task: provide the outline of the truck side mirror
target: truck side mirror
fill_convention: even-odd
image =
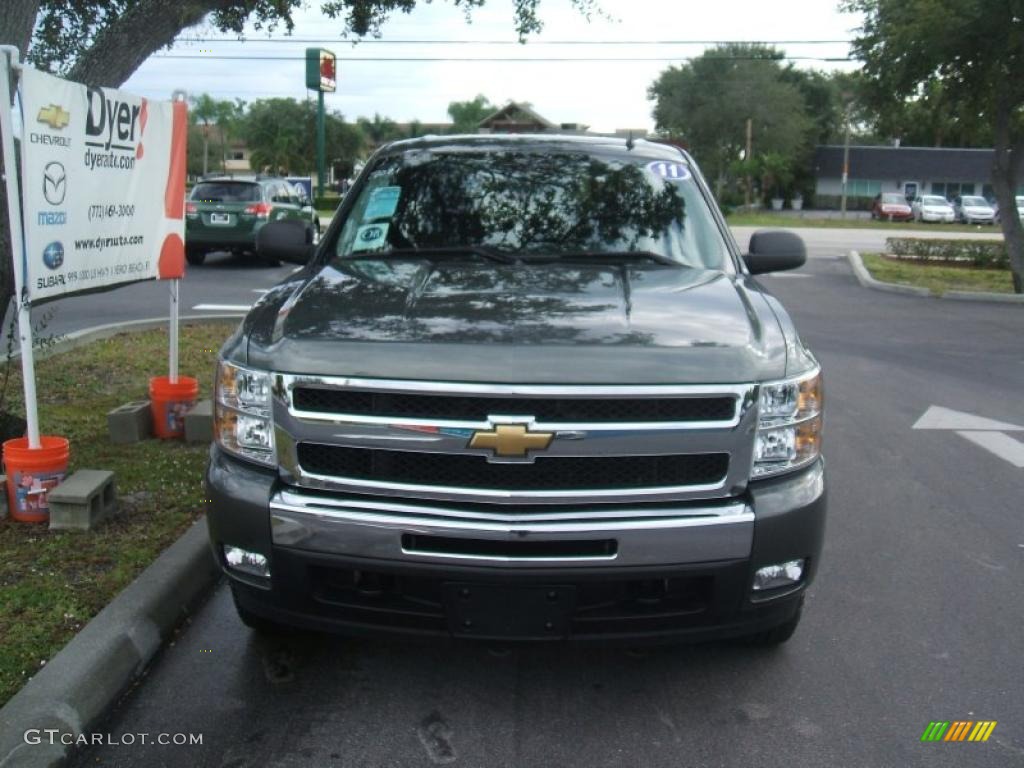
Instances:
[[[775,230],[761,230],[754,233],[750,240],[749,251],[743,258],[751,274],[760,274],[799,268],[806,263],[806,246],[799,236],[787,231]]]
[[[268,261],[278,260],[303,265],[308,262],[314,250],[312,225],[308,222],[291,219],[286,219],[267,223],[257,231],[255,242],[257,256]]]

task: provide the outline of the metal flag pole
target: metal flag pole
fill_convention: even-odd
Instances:
[[[0,47],[3,65],[0,75],[0,131],[4,163],[10,235],[13,261],[12,265],[15,281],[15,297],[17,305],[19,342],[20,346],[25,402],[26,425],[29,448],[38,450],[41,446],[39,428],[31,320],[31,305],[24,285],[25,251],[22,223],[21,202],[14,145],[11,97],[9,85],[11,72],[21,71],[18,48],[6,45]]]
[[[170,286],[170,329],[169,334],[170,338],[169,355],[169,380],[171,384],[178,384],[178,361],[179,343],[178,339],[179,323],[179,291],[180,279],[172,279]]]

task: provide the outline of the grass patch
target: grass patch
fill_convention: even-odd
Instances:
[[[933,294],[941,295],[949,291],[965,291],[999,293],[1013,293],[1012,273],[1006,269],[974,268],[970,266],[958,266],[940,265],[888,258],[880,254],[862,254],[862,260],[873,277],[880,281],[928,288]]]
[[[166,329],[115,336],[35,363],[42,433],[66,436],[72,445],[69,472],[81,467],[115,471],[121,512],[92,533],[50,532],[45,524],[0,521],[0,706],[4,703],[87,622],[202,514],[202,474],[209,447],[152,439],[133,445],[114,445],[107,439],[106,412],[126,402],[147,398],[149,377],[166,374],[168,341]],[[217,350],[234,329],[234,324],[181,325],[180,371],[199,380],[201,398],[210,398]],[[9,410],[23,414],[20,368],[15,361],[7,391]]]
[[[758,213],[735,212],[725,220],[732,227],[801,228],[898,230],[913,230],[937,234],[955,232],[990,234],[1001,235],[999,226],[985,225],[943,224],[916,222],[893,222],[856,218],[830,218],[826,219],[773,214],[764,212]]]

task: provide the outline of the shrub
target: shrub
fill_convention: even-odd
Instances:
[[[967,263],[979,268],[1009,269],[1009,256],[1004,242],[987,240],[914,238],[908,237],[893,237],[886,240],[887,251],[894,256],[902,259],[961,264]]]
[[[334,194],[327,194],[315,197],[314,202],[316,209],[321,210],[333,210],[337,208],[341,201],[341,196]]]

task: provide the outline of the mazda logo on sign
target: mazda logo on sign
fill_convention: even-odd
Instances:
[[[64,200],[66,192],[66,176],[64,166],[59,162],[54,161],[47,164],[44,169],[43,182],[43,191],[46,201],[53,206],[58,206],[62,204]]]

